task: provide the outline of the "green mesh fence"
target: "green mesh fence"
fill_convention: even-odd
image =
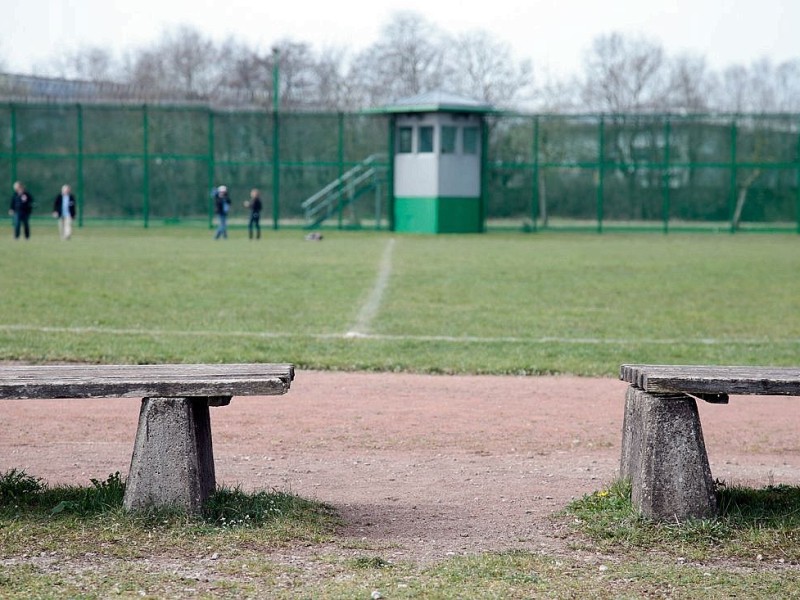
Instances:
[[[730,115],[726,116],[624,115],[588,116],[503,116],[489,118],[490,143],[487,169],[489,225],[516,224],[522,218],[528,228],[658,229],[723,229],[800,230],[800,115]]]
[[[322,114],[211,110],[205,107],[0,104],[0,181],[6,182],[9,196],[12,181],[23,180],[37,201],[34,217],[49,216],[52,201],[63,183],[71,184],[79,200],[79,223],[119,221],[152,225],[197,223],[208,227],[213,219],[211,189],[222,182],[229,187],[234,203],[231,223],[245,223],[248,214],[242,205],[252,187],[261,190],[266,220],[276,227],[305,225],[303,202],[372,155],[383,175],[369,191],[342,202],[325,226],[390,228],[390,120],[385,114]],[[487,117],[484,165],[485,214],[488,228],[612,230],[616,229],[687,230],[800,230],[800,115],[532,115],[494,114]]]

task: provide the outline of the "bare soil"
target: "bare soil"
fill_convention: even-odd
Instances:
[[[448,555],[495,549],[564,550],[559,521],[549,518],[572,499],[601,488],[612,481],[618,472],[625,384],[616,380],[565,377],[437,376],[300,371],[287,396],[234,398],[230,406],[211,409],[217,482],[252,489],[276,488],[325,502],[336,508],[344,523],[336,538],[347,543],[378,544],[400,558],[425,561]],[[52,483],[87,484],[90,478],[103,479],[115,471],[128,472],[140,401],[136,399],[4,401],[0,426],[0,473],[15,467]],[[773,483],[800,484],[800,401],[796,398],[766,397],[733,397],[729,405],[699,404],[713,476],[726,482],[759,487]]]

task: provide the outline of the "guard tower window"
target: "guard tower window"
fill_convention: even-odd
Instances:
[[[442,126],[441,131],[441,154],[454,154],[456,151],[456,143],[457,127],[451,126]]]
[[[465,127],[463,131],[463,154],[478,154],[478,127]]]
[[[398,133],[398,145],[397,149],[398,153],[411,153],[413,150],[413,127],[400,127]]]
[[[421,126],[419,129],[419,134],[418,153],[429,153],[433,152],[434,129],[433,126]]]

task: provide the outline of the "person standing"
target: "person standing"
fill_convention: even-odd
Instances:
[[[55,197],[53,208],[53,217],[58,218],[59,230],[60,236],[62,240],[70,240],[72,231],[72,223],[76,215],[76,201],[69,185],[66,184],[61,187],[61,193]]]
[[[254,188],[250,193],[250,199],[244,202],[245,208],[249,208],[251,212],[248,226],[249,238],[253,239],[254,228],[256,233],[256,239],[260,239],[261,235],[260,224],[260,213],[263,207],[263,205],[259,195],[259,190]]]
[[[14,193],[11,199],[9,213],[13,218],[14,238],[19,239],[21,230],[24,230],[25,239],[30,239],[30,232],[29,221],[33,206],[34,200],[32,196],[27,192],[23,183],[18,181],[13,184]]]
[[[218,215],[219,223],[215,236],[215,240],[221,237],[227,239],[227,218],[231,204],[226,185],[219,185],[214,195],[215,199],[215,211]]]

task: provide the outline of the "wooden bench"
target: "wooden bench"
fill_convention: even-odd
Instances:
[[[633,504],[646,516],[656,520],[678,520],[714,517],[717,513],[716,497],[695,399],[716,403],[727,403],[729,395],[800,395],[800,368],[706,366],[622,365],[619,378],[631,384],[627,391],[624,417],[620,475],[631,480]]]
[[[123,504],[127,510],[155,507],[179,507],[196,513],[216,486],[210,424],[209,407],[229,405],[232,396],[285,394],[294,378],[294,366],[282,364],[240,364],[236,365],[146,365],[124,366],[108,365],[0,366],[0,399],[117,398],[140,397],[142,401],[138,426]]]

